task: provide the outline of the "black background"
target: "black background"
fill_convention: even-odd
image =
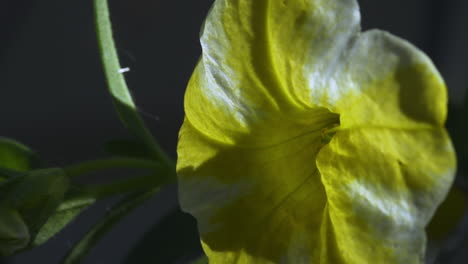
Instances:
[[[76,162],[105,156],[100,146],[107,140],[129,136],[117,118],[106,90],[104,76],[101,68],[94,30],[92,0],[0,0],[0,135],[13,138],[31,147],[53,166],[62,166]],[[200,54],[198,35],[200,27],[212,0],[109,0],[115,36],[123,66],[132,70],[125,74],[132,93],[151,130],[164,148],[174,157],[178,130],[183,118],[183,96],[186,84]],[[451,109],[460,108],[468,83],[468,30],[468,1],[404,0],[360,0],[363,29],[381,28],[410,41],[428,54],[442,73],[449,87]],[[163,191],[128,218],[104,239],[87,258],[85,263],[122,263],[128,252],[150,226],[158,222],[176,207],[176,187],[172,186]],[[67,229],[44,246],[8,259],[5,263],[56,263],[79,237],[106,209],[111,200],[94,207],[82,215]],[[169,227],[157,230],[159,235],[184,240],[181,233],[188,232],[186,255],[194,256],[199,251],[192,219],[178,215],[165,223]],[[150,254],[169,254],[176,249],[174,244],[154,241]],[[178,259],[167,263],[183,263],[184,259]],[[177,223],[180,228],[175,230],[172,224]],[[129,263],[147,263],[141,260]]]

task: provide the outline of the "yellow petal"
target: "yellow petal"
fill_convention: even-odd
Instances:
[[[231,146],[214,141],[196,130],[186,119],[180,133],[178,170],[179,176],[179,197],[182,208],[196,217],[202,239],[204,249],[211,263],[307,263],[314,263],[326,246],[322,244],[321,232],[322,218],[326,204],[326,198],[314,160],[317,153],[321,146],[321,130],[311,132],[274,145],[258,147]]]
[[[185,99],[186,116],[196,128],[212,138],[225,143],[237,142],[238,135],[253,132],[252,125],[273,119],[280,112],[288,115],[290,119],[302,119],[308,109],[318,107],[310,102],[312,91],[307,79],[305,66],[312,68],[314,72],[306,72],[324,79],[329,73],[334,71],[337,54],[342,53],[351,37],[359,31],[359,15],[357,3],[353,0],[319,0],[309,1],[289,0],[279,1],[257,0],[219,0],[214,3],[202,30],[201,39],[203,54],[188,86]]]
[[[444,197],[453,177],[454,157],[450,142],[442,126],[446,115],[446,91],[442,80],[427,57],[405,41],[382,32],[359,33],[359,11],[355,0],[254,0],[216,0],[204,26],[201,38],[203,54],[188,85],[185,100],[186,118],[180,132],[178,151],[179,196],[182,208],[197,218],[204,249],[211,263],[312,263],[329,264],[352,263],[419,263],[424,250],[424,227],[437,206]],[[399,236],[393,232],[408,232]]]
[[[443,126],[446,118],[447,93],[444,82],[428,57],[409,43],[388,33],[376,30],[372,30],[361,34],[348,49],[345,56],[339,64],[338,70],[330,77],[324,89],[326,97],[319,104],[329,109],[333,112],[340,113],[341,128],[348,128],[370,126],[398,128],[435,127]]]
[[[435,210],[445,197],[452,182],[455,168],[454,152],[447,134],[443,129],[412,130],[381,128],[365,128],[341,131],[337,132],[330,143],[321,150],[317,158],[317,164],[326,193],[331,221],[336,234],[337,245],[345,263],[364,263],[370,259],[378,263],[422,263],[424,254],[426,239],[424,230]]]

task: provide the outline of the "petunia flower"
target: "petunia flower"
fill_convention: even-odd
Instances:
[[[352,263],[423,263],[426,241],[425,228],[437,207],[445,197],[453,179],[455,168],[454,150],[445,128],[447,96],[444,82],[428,57],[408,42],[378,29],[360,33],[360,14],[356,0],[216,0],[206,20],[201,33],[202,56],[188,85],[185,98],[186,117],[180,132],[177,167],[180,183],[179,195],[182,208],[196,217],[204,250],[211,263],[256,263],[312,263],[329,264]]]

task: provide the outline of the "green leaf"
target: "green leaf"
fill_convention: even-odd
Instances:
[[[0,205],[0,256],[7,256],[12,254],[15,252],[24,248],[28,245],[30,237],[28,228],[20,215],[16,210],[9,208]]]
[[[18,171],[26,171],[39,166],[39,160],[36,154],[26,146],[18,142],[8,138],[0,137],[0,168],[3,168]]]
[[[151,158],[151,154],[146,145],[141,142],[137,140],[123,139],[115,139],[109,141],[104,144],[104,149],[107,153],[118,156],[130,157],[145,158]]]
[[[7,180],[13,178],[18,177],[24,174],[24,172],[22,172],[14,170],[4,168],[0,168],[0,185],[1,185],[7,182]],[[1,194],[0,197],[1,199]]]
[[[44,236],[42,228],[54,213],[56,209],[63,200],[65,193],[68,189],[68,178],[62,169],[54,168],[42,169],[29,171],[9,179],[0,185],[0,207],[5,209],[0,213],[2,218],[8,217],[7,212],[12,212],[17,215],[21,221],[8,221],[3,223],[5,229],[8,229],[7,224],[10,224],[13,231],[16,227],[11,223],[24,223],[27,230],[29,242],[35,241],[37,234]],[[8,240],[8,234],[4,233],[5,237],[0,237],[0,240]],[[20,250],[17,246],[14,251]],[[11,249],[7,252],[13,253]]]
[[[125,198],[116,205],[90,230],[87,233],[72,249],[63,259],[61,263],[70,264],[80,263],[83,258],[99,241],[108,231],[124,217],[132,212],[132,211],[154,195],[159,190],[156,188],[151,191],[133,194]]]
[[[30,233],[34,236],[39,229],[62,201],[65,193],[68,188],[68,179],[63,170],[56,168],[52,168],[50,169],[45,169],[30,171],[24,177],[14,188],[9,194],[9,203],[11,207],[17,209],[22,215],[24,220],[29,226]]]
[[[125,261],[126,264],[141,263],[185,263],[189,260],[199,256],[202,254],[199,235],[198,233],[195,219],[190,215],[183,212],[177,207],[175,210],[167,214],[160,222],[155,224],[152,229],[146,232],[144,237],[139,242],[130,252]]]
[[[173,163],[166,153],[162,150],[145,125],[141,117],[137,111],[131,95],[128,89],[122,72],[112,34],[112,29],[110,20],[107,0],[94,0],[96,28],[101,57],[108,86],[116,110],[121,120],[126,127],[150,149],[153,158],[162,160],[169,165],[173,165]]]
[[[64,200],[41,228],[32,244],[36,246],[43,243],[62,229],[78,215],[78,214],[98,200],[110,197],[116,195],[127,194],[133,192],[145,192],[163,184],[166,177],[157,177],[154,173],[137,176],[133,176],[126,179],[119,180],[106,184],[86,184],[78,185],[76,184],[71,187]]]
[[[46,223],[40,228],[32,244],[33,246],[37,246],[45,242],[64,228],[68,224],[75,219],[76,216],[91,205],[96,201],[96,199],[90,198],[80,198],[76,199],[72,199],[64,201],[60,205],[55,211],[48,219]]]
[[[105,184],[96,184],[74,185],[67,194],[65,199],[41,228],[33,241],[33,245],[36,246],[42,244],[65,227],[69,223],[80,213],[98,200],[110,197],[116,195],[127,194],[133,192],[142,192],[147,191],[164,183],[162,181],[163,177],[156,177],[153,173],[140,176],[135,176]]]
[[[76,184],[71,187],[64,200],[55,211],[48,219],[46,223],[41,227],[32,243],[32,246],[37,246],[45,242],[65,227],[69,223],[75,219],[75,217],[99,199],[103,199],[112,196],[139,191],[140,192],[148,191],[156,186],[159,186],[165,183],[164,181],[168,177],[158,177],[153,173],[140,176],[135,176],[105,184],[90,184],[78,185]]]

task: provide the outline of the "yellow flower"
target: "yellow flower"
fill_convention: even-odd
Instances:
[[[355,0],[216,0],[203,27],[201,38],[203,54],[188,85],[185,100],[186,117],[180,132],[177,168],[180,182],[179,193],[182,208],[196,217],[204,249],[211,263],[312,263],[329,264],[352,263],[423,263],[425,247],[425,227],[446,194],[452,182],[455,168],[454,151],[444,126],[447,98],[444,82],[428,57],[406,41],[382,31],[374,30],[361,33],[359,8]]]

